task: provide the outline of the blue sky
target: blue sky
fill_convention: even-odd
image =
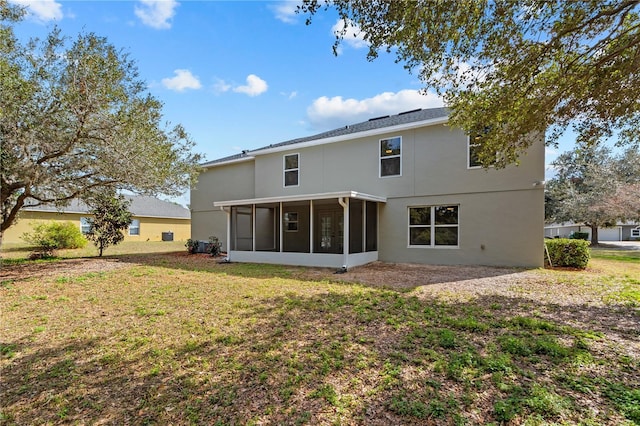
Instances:
[[[333,56],[332,47],[338,22],[337,15],[330,11],[315,15],[312,25],[305,25],[305,16],[295,14],[296,1],[178,1],[174,0],[102,1],[11,0],[28,7],[28,18],[15,26],[16,34],[23,39],[45,36],[56,24],[66,36],[73,37],[83,31],[105,36],[114,45],[125,50],[137,63],[141,78],[147,82],[150,93],[163,102],[165,119],[173,124],[182,124],[197,144],[196,150],[210,160],[234,154],[240,151],[309,135],[378,116],[419,108],[439,107],[444,104],[434,93],[420,94],[421,82],[395,61],[393,54],[382,54],[373,62],[366,61],[367,47],[360,37],[350,37],[342,44],[337,56]],[[559,153],[572,147],[564,141],[558,150],[547,149],[547,163]],[[188,194],[175,200],[182,204],[188,204]]]

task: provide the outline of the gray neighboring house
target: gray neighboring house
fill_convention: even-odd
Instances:
[[[631,241],[640,240],[640,223],[626,222],[618,222],[615,226],[606,228],[602,227],[598,228],[598,238],[600,242],[615,241]],[[584,225],[573,223],[554,223],[545,225],[544,230],[545,237],[552,238],[569,238],[573,232],[583,232],[588,234],[588,239],[591,240],[591,231],[590,227]]]
[[[231,261],[270,263],[346,268],[375,261],[435,264],[469,264],[538,267],[543,265],[544,188],[544,136],[538,137],[518,164],[501,169],[483,169],[474,161],[474,144],[463,131],[448,126],[448,112],[444,107],[409,111],[395,115],[376,118],[312,136],[282,142],[202,164],[204,169],[191,192],[192,239],[206,240],[211,235],[219,236]]]

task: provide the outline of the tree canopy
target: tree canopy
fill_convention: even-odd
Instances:
[[[548,222],[572,222],[586,225],[592,229],[591,237],[593,245],[598,243],[598,227],[614,226],[618,221],[640,221],[640,164],[637,150],[631,149],[621,155],[612,155],[611,149],[596,144],[582,147],[562,154],[552,163],[556,169],[556,175],[547,183],[546,191],[545,215]]]
[[[345,25],[337,37],[334,51],[344,37],[357,30],[369,46],[368,59],[373,60],[383,51],[395,53],[397,60],[410,70],[417,72],[426,89],[434,89],[443,96],[446,104],[451,109],[450,124],[461,128],[474,135],[483,134],[480,161],[485,165],[503,166],[512,162],[532,143],[531,134],[547,133],[549,143],[554,143],[570,127],[577,132],[579,142],[590,142],[616,135],[621,143],[640,146],[640,98],[637,91],[640,86],[640,0],[315,0],[304,0],[298,11],[308,14],[307,23],[324,8],[335,8]]]
[[[107,189],[118,191],[123,190],[144,194],[178,195],[192,183],[196,176],[200,155],[192,152],[194,144],[182,126],[162,122],[162,103],[147,92],[145,82],[140,79],[136,65],[125,52],[116,48],[104,38],[92,33],[79,35],[73,40],[63,36],[56,28],[43,40],[34,39],[22,44],[13,34],[12,25],[21,19],[23,11],[0,0],[0,93],[0,133],[1,139],[0,162],[0,202],[2,209],[0,234],[14,222],[20,210],[26,205],[54,204],[63,207],[70,199],[88,197],[92,192]]]

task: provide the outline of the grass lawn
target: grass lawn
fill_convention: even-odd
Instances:
[[[314,424],[398,425],[403,424],[555,424],[610,425],[640,424],[640,252],[620,254],[596,251],[587,271],[537,270],[514,276],[511,293],[478,294],[460,298],[450,292],[425,293],[421,287],[399,289],[339,281],[343,275],[310,275],[305,268],[241,264],[219,264],[208,256],[187,255],[182,243],[151,243],[148,250],[134,245],[107,249],[107,261],[118,262],[118,269],[74,271],[59,268],[45,275],[24,279],[9,277],[7,270],[25,266],[23,250],[4,252],[0,296],[0,424],[201,424],[205,425]],[[169,244],[181,253],[166,253]]]

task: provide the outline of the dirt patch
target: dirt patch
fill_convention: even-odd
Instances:
[[[73,275],[80,275],[92,272],[105,272],[123,268],[131,265],[114,258],[103,259],[91,258],[83,258],[81,259],[68,259],[52,262],[32,262],[14,265],[3,265],[0,271],[0,281],[18,281],[32,279]]]

